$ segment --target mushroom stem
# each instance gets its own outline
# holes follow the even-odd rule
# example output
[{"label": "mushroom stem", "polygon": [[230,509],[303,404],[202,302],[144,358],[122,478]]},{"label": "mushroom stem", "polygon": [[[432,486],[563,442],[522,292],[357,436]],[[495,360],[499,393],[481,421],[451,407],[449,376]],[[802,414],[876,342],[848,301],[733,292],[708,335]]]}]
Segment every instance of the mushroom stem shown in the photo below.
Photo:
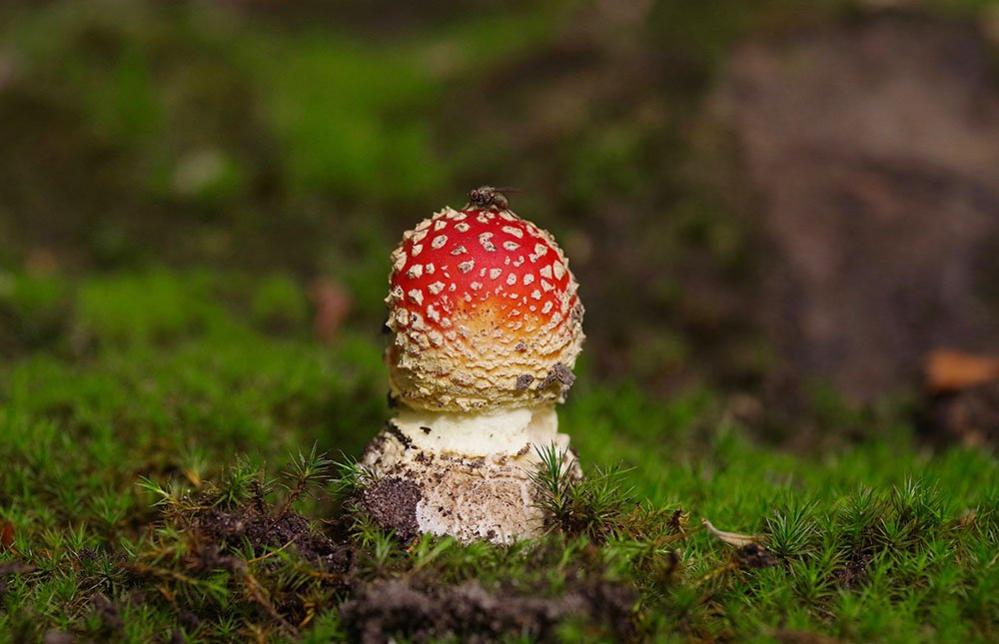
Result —
[{"label": "mushroom stem", "polygon": [[531,475],[539,463],[536,447],[553,444],[562,452],[568,453],[569,436],[558,433],[558,419],[553,405],[490,410],[480,413],[434,412],[403,407],[364,455],[363,462],[378,478],[411,481],[420,488],[420,498],[415,507],[416,524],[420,532],[451,535],[464,542],[481,539],[504,543],[541,534],[545,515],[536,505]]},{"label": "mushroom stem", "polygon": [[493,456],[514,455],[533,445],[547,445],[554,442],[563,450],[568,441],[568,436],[558,433],[558,419],[553,405],[539,407],[490,410],[479,413],[436,412],[403,408],[392,422],[397,429],[410,440],[413,448],[427,450],[438,453],[460,454],[466,456]]}]

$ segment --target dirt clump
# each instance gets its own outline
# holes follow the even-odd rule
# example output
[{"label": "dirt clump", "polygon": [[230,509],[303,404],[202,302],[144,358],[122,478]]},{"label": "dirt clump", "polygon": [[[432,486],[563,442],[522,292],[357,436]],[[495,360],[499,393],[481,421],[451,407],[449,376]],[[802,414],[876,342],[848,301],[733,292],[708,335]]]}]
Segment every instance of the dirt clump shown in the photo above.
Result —
[{"label": "dirt clump", "polygon": [[230,510],[213,508],[193,516],[189,528],[200,540],[220,551],[228,547],[237,548],[244,543],[250,543],[259,556],[274,548],[294,548],[301,556],[312,564],[327,570],[346,570],[350,560],[350,550],[345,544],[337,542],[313,529],[306,518],[291,511],[277,516],[263,508],[250,505]]},{"label": "dirt clump", "polygon": [[555,597],[515,595],[511,593],[490,591],[474,580],[451,586],[433,586],[410,580],[397,579],[374,582],[341,607],[341,618],[353,638],[367,644],[386,642],[398,637],[414,641],[426,641],[442,638],[456,638],[461,641],[476,642],[495,641],[505,635],[520,634],[542,641],[553,638],[557,625],[569,618],[586,619],[608,627],[617,638],[624,639],[633,636],[630,612],[635,598],[627,588],[603,582],[590,582]]},{"label": "dirt clump", "polygon": [[999,446],[999,379],[980,385],[952,392],[944,393],[928,397],[924,405],[921,427],[922,433],[934,441],[943,442],[957,442],[969,446]]},{"label": "dirt clump", "polygon": [[778,562],[771,552],[764,547],[756,543],[750,543],[739,548],[736,554],[736,559],[743,567],[757,569],[769,567],[774,565]]},{"label": "dirt clump", "polygon": [[851,589],[861,587],[868,579],[868,568],[873,558],[873,554],[867,549],[858,548],[851,551],[846,558],[844,565],[835,571],[834,576],[837,584],[844,588]]}]

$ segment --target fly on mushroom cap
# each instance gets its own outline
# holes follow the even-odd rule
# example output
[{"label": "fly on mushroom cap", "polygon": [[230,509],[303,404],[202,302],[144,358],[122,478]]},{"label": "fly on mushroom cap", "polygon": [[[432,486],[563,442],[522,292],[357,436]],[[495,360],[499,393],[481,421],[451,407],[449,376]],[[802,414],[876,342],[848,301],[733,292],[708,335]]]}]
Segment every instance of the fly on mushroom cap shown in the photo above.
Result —
[{"label": "fly on mushroom cap", "polygon": [[572,380],[571,371],[583,339],[581,324],[583,309],[567,260],[549,233],[496,204],[506,204],[504,199],[470,204],[460,211],[446,208],[407,233],[392,256],[388,325],[396,336],[387,353],[393,394],[410,406],[424,409],[462,411],[508,405],[561,401]]}]

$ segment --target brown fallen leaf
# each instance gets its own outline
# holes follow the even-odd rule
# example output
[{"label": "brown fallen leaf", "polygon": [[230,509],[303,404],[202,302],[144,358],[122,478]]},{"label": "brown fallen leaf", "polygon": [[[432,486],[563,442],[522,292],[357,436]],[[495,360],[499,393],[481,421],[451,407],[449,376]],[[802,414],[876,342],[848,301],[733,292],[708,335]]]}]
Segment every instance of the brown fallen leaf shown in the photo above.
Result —
[{"label": "brown fallen leaf", "polygon": [[28,252],[25,262],[25,268],[29,274],[41,276],[49,275],[56,272],[59,268],[60,264],[59,257],[51,249],[43,248],[37,248]]},{"label": "brown fallen leaf", "polygon": [[930,353],[925,361],[924,378],[926,389],[933,394],[956,392],[999,379],[999,357],[976,355],[948,349],[938,349]]},{"label": "brown fallen leaf", "polygon": [[751,535],[718,530],[707,518],[702,518],[701,523],[709,533],[726,544],[739,548],[754,544],[758,545],[765,541],[765,537],[761,535]]},{"label": "brown fallen leaf", "polygon": [[352,309],[353,301],[349,292],[342,284],[328,277],[318,277],[311,283],[310,296],[314,309],[313,329],[317,339],[324,344],[330,344],[334,341],[343,322]]},{"label": "brown fallen leaf", "polygon": [[13,524],[8,521],[4,521],[0,520],[0,549],[8,549],[12,547],[15,539],[15,530]]}]

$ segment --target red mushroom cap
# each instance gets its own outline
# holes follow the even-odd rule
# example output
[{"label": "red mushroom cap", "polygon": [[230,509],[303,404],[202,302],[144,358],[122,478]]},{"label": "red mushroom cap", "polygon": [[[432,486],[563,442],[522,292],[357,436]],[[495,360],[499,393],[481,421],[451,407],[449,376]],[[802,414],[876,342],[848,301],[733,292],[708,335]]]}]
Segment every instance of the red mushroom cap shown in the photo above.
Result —
[{"label": "red mushroom cap", "polygon": [[583,311],[568,262],[550,234],[506,210],[473,206],[460,211],[446,208],[407,233],[392,257],[394,267],[390,276],[389,327],[397,334],[388,355],[393,392],[408,405],[430,409],[463,410],[512,404],[561,400],[572,380],[571,371],[582,342],[581,321]]}]

